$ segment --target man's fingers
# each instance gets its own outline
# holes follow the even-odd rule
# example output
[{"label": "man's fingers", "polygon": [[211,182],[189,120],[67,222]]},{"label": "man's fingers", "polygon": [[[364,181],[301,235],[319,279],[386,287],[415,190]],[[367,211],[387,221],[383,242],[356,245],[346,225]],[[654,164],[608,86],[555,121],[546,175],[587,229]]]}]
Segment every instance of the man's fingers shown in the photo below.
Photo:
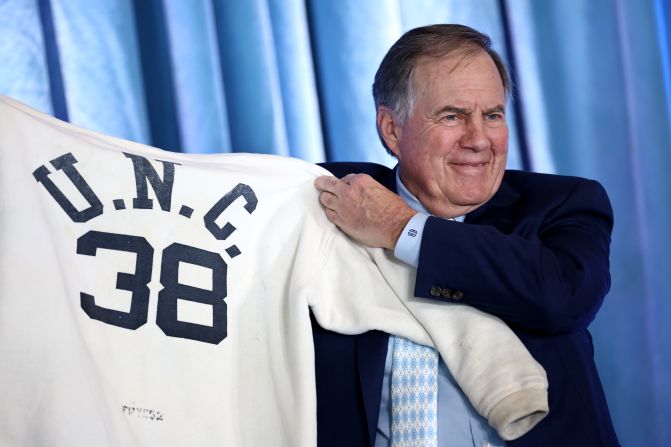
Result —
[{"label": "man's fingers", "polygon": [[338,217],[337,213],[334,210],[327,208],[323,211],[325,211],[325,214],[330,221],[334,223],[336,223],[336,221]]},{"label": "man's fingers", "polygon": [[340,179],[344,182],[349,185],[356,184],[354,185],[366,186],[377,183],[373,178],[366,174],[360,174],[350,173]]},{"label": "man's fingers", "polygon": [[327,215],[333,222],[333,217],[337,216],[337,211],[340,205],[340,198],[344,193],[344,189],[348,187],[345,183],[333,176],[321,176],[316,178],[314,184],[318,191],[320,191],[319,198],[320,203],[326,208],[326,210],[332,213]]},{"label": "man's fingers", "polygon": [[330,192],[326,191],[322,191],[319,195],[319,199],[321,204],[327,208],[333,210],[336,206],[338,202],[338,199],[336,195]]},{"label": "man's fingers", "polygon": [[320,176],[315,179],[314,186],[320,191],[326,191],[331,193],[336,194],[337,190],[342,186],[342,182],[334,176]]},{"label": "man's fingers", "polygon": [[357,174],[354,174],[350,173],[340,179],[342,182],[348,185],[350,185],[352,180],[356,177]]}]

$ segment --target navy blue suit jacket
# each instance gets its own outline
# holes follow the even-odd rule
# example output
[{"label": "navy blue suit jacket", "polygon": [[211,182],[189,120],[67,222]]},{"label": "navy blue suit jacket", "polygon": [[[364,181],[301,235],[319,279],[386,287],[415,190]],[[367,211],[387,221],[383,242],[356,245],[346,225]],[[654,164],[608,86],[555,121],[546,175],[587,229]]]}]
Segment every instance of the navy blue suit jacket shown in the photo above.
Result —
[{"label": "navy blue suit jacket", "polygon": [[[466,225],[433,217],[428,218],[422,238],[415,293],[419,297],[449,301],[455,299],[431,296],[432,287],[464,292],[459,301],[499,317],[508,324],[548,374],[550,414],[526,435],[507,444],[515,447],[562,446],[619,446],[594,362],[592,339],[587,327],[600,307],[610,286],[609,257],[612,211],[606,192],[597,182],[579,178],[507,170],[500,188],[492,199],[466,216]],[[318,405],[318,446],[373,446],[376,431],[388,335],[375,330],[355,337],[324,331],[313,319]],[[395,192],[395,173],[385,167],[368,163],[329,163],[322,165],[339,177],[351,173],[367,173]]]}]

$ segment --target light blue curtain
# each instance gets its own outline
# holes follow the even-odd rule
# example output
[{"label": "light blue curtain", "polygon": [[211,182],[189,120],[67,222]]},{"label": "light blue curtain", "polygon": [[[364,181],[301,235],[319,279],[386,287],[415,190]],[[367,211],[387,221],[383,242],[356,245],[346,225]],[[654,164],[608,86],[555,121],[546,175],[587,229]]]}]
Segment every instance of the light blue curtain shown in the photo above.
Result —
[{"label": "light blue curtain", "polygon": [[217,32],[213,5],[209,2],[195,2],[191,0],[172,0],[165,3],[165,20],[174,76],[174,89],[176,97],[177,120],[181,131],[182,147],[185,152],[215,153],[231,151],[231,142],[222,76],[219,63]]},{"label": "light blue curtain", "polygon": [[72,123],[124,138],[144,142],[149,142],[148,124],[142,84],[139,55],[131,0],[101,0],[93,2],[86,0],[61,0],[52,2],[53,20],[60,59],[68,114]]},{"label": "light blue curtain", "polygon": [[671,301],[666,297],[671,285],[671,8],[667,0],[253,0],[0,0],[0,92],[81,126],[171,150],[208,153],[238,151],[290,155],[312,161],[353,160],[394,164],[377,139],[371,88],[374,73],[387,48],[407,29],[436,22],[464,23],[488,33],[514,70],[516,88],[508,112],[511,130],[510,167],[589,177],[601,181],[609,192],[616,218],[612,249],[612,289],[591,328],[595,339],[595,354],[618,435],[623,446],[671,446],[671,346]]},{"label": "light blue curtain", "polygon": [[13,96],[46,113],[53,113],[50,90],[47,62],[38,6],[35,1],[15,0],[1,0],[0,8],[0,90],[3,94]]}]

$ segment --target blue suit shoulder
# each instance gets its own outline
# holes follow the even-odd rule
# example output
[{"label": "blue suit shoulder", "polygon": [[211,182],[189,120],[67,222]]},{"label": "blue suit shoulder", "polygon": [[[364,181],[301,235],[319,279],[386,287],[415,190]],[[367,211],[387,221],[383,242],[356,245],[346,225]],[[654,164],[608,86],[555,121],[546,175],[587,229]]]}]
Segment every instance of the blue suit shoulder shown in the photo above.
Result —
[{"label": "blue suit shoulder", "polygon": [[506,170],[504,175],[503,182],[517,192],[526,194],[543,193],[555,193],[561,195],[569,193],[577,188],[592,191],[596,194],[601,194],[607,197],[604,187],[598,181],[582,177],[554,174],[540,173],[517,170]]},{"label": "blue suit shoulder", "polygon": [[581,177],[555,174],[539,173],[517,170],[506,170],[504,176],[503,182],[519,193],[531,194],[538,193],[550,193],[565,194],[577,188],[582,188],[606,195],[605,190],[601,184],[597,181]]},{"label": "blue suit shoulder", "polygon": [[501,189],[505,189],[517,196],[517,205],[524,204],[525,210],[543,210],[549,214],[553,210],[574,213],[585,213],[599,217],[608,221],[608,232],[612,231],[613,219],[613,210],[606,190],[598,181],[581,177],[513,170],[507,170],[504,175]]}]

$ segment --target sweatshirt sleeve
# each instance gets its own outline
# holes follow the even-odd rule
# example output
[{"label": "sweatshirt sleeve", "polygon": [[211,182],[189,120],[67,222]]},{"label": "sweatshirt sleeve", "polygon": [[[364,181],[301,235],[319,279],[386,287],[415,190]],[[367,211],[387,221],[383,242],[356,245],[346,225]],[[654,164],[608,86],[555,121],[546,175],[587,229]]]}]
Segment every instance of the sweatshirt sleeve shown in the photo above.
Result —
[{"label": "sweatshirt sleeve", "polygon": [[522,436],[540,421],[548,412],[546,372],[532,357],[516,336],[501,320],[470,307],[451,303],[442,303],[415,297],[413,291],[416,271],[382,249],[369,249],[353,242],[335,228],[330,233],[321,251],[318,268],[310,284],[308,301],[317,320],[322,327],[340,333],[353,334],[375,329],[407,338],[417,343],[436,347],[461,388],[479,413],[485,417],[504,439],[510,440]]}]

